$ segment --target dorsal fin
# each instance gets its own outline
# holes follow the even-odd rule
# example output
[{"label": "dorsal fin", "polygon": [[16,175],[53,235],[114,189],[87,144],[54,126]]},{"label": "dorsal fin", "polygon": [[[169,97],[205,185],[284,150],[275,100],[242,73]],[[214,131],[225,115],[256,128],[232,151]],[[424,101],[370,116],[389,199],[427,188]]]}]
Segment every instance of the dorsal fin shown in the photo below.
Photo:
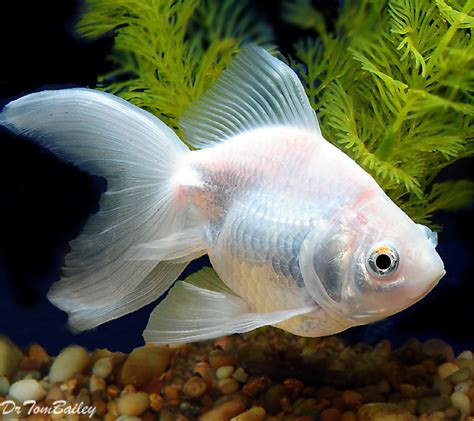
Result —
[{"label": "dorsal fin", "polygon": [[187,109],[180,120],[186,142],[195,148],[203,148],[215,145],[248,130],[271,126],[291,126],[308,129],[320,133],[318,122],[301,83],[294,71],[284,63],[271,55],[264,49],[255,45],[249,45],[242,48],[241,52],[236,56],[228,67],[206,93]]}]

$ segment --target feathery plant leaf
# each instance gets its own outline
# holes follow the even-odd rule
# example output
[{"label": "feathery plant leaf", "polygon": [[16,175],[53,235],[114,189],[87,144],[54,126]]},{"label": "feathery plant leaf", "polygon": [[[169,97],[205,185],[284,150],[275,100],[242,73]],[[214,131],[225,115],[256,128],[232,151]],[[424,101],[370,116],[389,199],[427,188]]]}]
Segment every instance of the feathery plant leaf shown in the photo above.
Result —
[{"label": "feathery plant leaf", "polygon": [[282,15],[287,22],[305,29],[313,29],[320,37],[303,40],[296,45],[296,58],[291,63],[303,82],[312,105],[316,109],[324,136],[344,150],[373,175],[388,194],[417,222],[428,223],[435,212],[442,209],[452,210],[472,203],[474,183],[465,180],[433,183],[440,171],[458,159],[472,156],[474,139],[473,121],[474,115],[473,91],[474,85],[474,44],[472,38],[474,0],[436,0],[432,3],[421,0],[365,0],[344,2],[333,33],[327,33],[321,14],[312,6],[309,0],[287,0]]},{"label": "feathery plant leaf", "polygon": [[106,91],[116,94],[156,115],[168,125],[179,132],[178,120],[186,107],[203,93],[229,63],[232,54],[245,42],[268,44],[272,38],[271,28],[261,19],[256,20],[249,0],[238,1],[224,0],[85,0],[86,7],[77,26],[78,33],[87,38],[94,38],[109,34],[114,36],[112,59],[115,64],[115,70],[101,78],[100,82]]}]

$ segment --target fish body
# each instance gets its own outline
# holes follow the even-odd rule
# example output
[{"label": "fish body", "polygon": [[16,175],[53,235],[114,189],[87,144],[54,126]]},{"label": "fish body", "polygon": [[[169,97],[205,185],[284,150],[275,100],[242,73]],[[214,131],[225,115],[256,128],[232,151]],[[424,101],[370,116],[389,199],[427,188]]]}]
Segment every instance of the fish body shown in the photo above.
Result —
[{"label": "fish body", "polygon": [[345,154],[323,138],[314,113],[295,74],[287,66],[258,47],[250,46],[239,55],[213,87],[185,113],[181,121],[186,141],[199,150],[189,150],[170,129],[154,117],[110,95],[79,89],[33,94],[7,105],[0,118],[0,123],[15,132],[29,136],[86,171],[105,176],[109,181],[109,189],[101,200],[101,211],[92,217],[81,237],[73,242],[63,278],[50,291],[49,298],[69,314],[71,327],[82,330],[126,314],[156,299],[171,286],[190,260],[207,253],[215,271],[202,270],[184,282],[178,281],[153,312],[144,335],[147,341],[166,343],[206,339],[270,324],[302,336],[323,336],[386,317],[409,306],[428,293],[444,274],[443,264],[435,250],[432,231],[417,225],[385,195],[374,179]]}]

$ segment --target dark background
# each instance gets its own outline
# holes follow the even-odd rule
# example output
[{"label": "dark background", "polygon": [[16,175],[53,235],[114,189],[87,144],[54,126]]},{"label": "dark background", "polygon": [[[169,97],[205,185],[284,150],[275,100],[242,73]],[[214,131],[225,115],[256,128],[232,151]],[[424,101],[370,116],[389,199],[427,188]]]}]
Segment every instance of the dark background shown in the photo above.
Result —
[{"label": "dark background", "polygon": [[[98,199],[105,186],[105,180],[82,173],[74,167],[59,162],[54,156],[23,139],[13,137],[4,130],[0,130],[0,335],[5,335],[21,346],[34,342],[40,342],[53,354],[70,343],[78,343],[91,349],[99,347],[127,351],[143,343],[141,335],[154,304],[88,332],[77,335],[70,333],[66,326],[66,315],[47,301],[46,293],[51,283],[57,279],[70,240],[78,235],[87,217],[98,208]],[[11,99],[43,88],[81,86],[94,87],[98,75],[111,68],[106,58],[113,41],[109,38],[87,43],[74,36],[74,23],[79,11],[80,1],[24,2],[3,2],[0,11],[0,108]],[[422,301],[409,309],[380,323],[353,329],[344,334],[348,341],[365,340],[373,342],[383,338],[390,338],[396,345],[413,336],[422,339],[440,337],[451,343],[457,350],[474,347],[474,334],[472,323],[474,316],[472,276],[473,262],[473,243],[469,230],[472,225],[472,208],[454,213],[440,213],[435,221],[443,226],[438,250],[446,265],[447,273],[438,287]],[[273,23],[276,31],[276,42],[284,53],[291,52],[292,43],[305,34],[278,24],[280,1],[262,0],[255,3],[263,17]],[[464,161],[447,170],[441,178],[472,177],[471,162]],[[337,15],[338,2],[320,2],[330,20]],[[186,269],[186,275],[207,262],[202,258]]]}]

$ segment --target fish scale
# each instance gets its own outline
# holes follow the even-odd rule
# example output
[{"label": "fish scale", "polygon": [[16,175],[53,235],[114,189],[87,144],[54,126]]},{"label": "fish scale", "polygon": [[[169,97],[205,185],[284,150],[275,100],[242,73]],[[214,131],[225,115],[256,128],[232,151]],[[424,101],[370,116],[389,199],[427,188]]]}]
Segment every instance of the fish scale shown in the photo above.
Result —
[{"label": "fish scale", "polygon": [[[208,240],[208,253],[214,268],[229,287],[251,304],[255,311],[272,311],[300,306],[306,302],[311,301],[305,289],[298,261],[298,256],[305,233],[311,229],[314,216],[318,214],[317,208],[300,193],[301,188],[306,189],[305,183],[295,182],[295,177],[304,172],[309,161],[303,162],[303,157],[312,156],[316,143],[311,139],[298,139],[298,148],[294,148],[295,137],[275,136],[270,133],[263,137],[256,133],[256,139],[235,139],[210,150],[197,151],[190,164],[201,180],[202,191],[197,193],[193,184],[194,199],[211,226],[206,231],[215,233],[216,237]],[[266,160],[267,151],[270,146],[285,159]],[[280,180],[277,186],[274,182],[275,176]]]}]

